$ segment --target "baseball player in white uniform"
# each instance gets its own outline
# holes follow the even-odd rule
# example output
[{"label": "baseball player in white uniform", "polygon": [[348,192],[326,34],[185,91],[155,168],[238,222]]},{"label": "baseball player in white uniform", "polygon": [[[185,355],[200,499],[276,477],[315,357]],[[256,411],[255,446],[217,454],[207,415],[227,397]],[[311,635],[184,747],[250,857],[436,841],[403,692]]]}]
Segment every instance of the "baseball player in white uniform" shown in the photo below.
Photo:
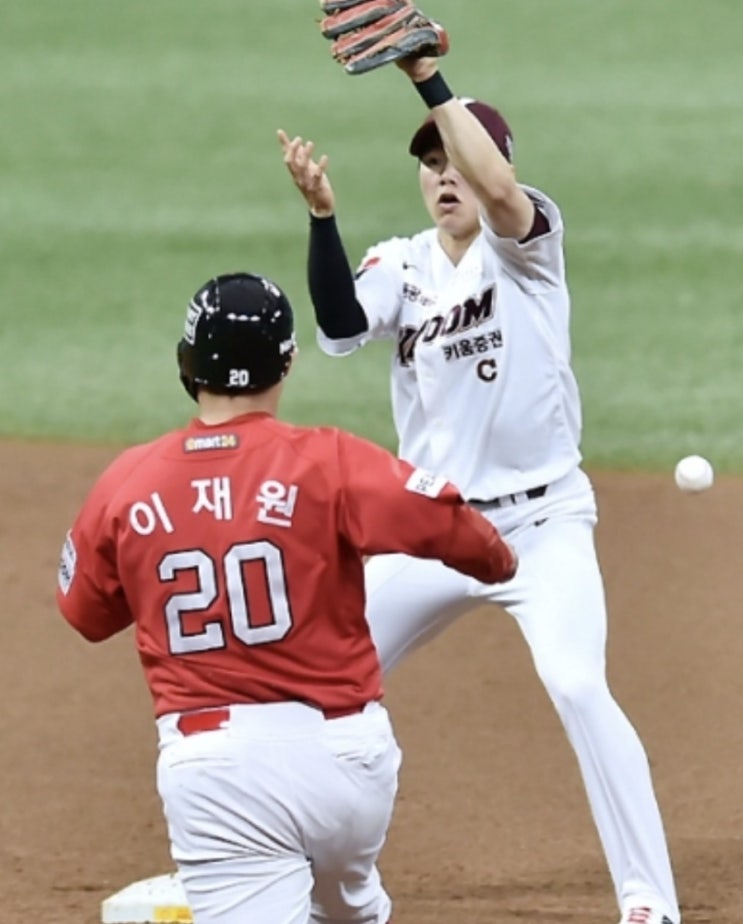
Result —
[{"label": "baseball player in white uniform", "polygon": [[432,57],[400,63],[431,111],[408,148],[419,161],[420,190],[434,227],[408,238],[394,237],[369,248],[353,278],[336,223],[334,192],[326,174],[327,156],[315,158],[312,142],[278,132],[287,168],[310,208],[309,283],[322,349],[333,356],[343,356],[373,340],[392,339],[392,404],[401,458],[446,475],[516,549],[521,566],[515,580],[505,585],[484,585],[433,562],[402,555],[377,555],[366,564],[367,616],[385,671],[467,611],[489,602],[500,604],[515,618],[532,653],[535,667],[558,713],[575,752],[614,885],[623,924],[680,924],[680,914],[663,826],[642,742],[608,688],[605,669],[606,615],[604,592],[594,542],[596,507],[592,485],[581,467],[579,393],[570,363],[570,301],[565,275],[562,215],[545,193],[517,182],[512,164],[512,135],[500,112],[482,103],[454,97]]}]

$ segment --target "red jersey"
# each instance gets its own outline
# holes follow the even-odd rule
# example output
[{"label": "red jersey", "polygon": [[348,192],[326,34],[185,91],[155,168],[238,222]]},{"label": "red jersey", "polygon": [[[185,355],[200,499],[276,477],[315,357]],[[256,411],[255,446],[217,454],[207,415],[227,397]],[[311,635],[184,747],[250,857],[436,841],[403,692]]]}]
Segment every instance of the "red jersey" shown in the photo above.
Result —
[{"label": "red jersey", "polygon": [[64,617],[89,641],[104,640],[134,623],[136,643],[157,714],[239,703],[303,701],[327,710],[351,708],[382,696],[380,667],[365,617],[363,556],[395,551],[435,559],[487,583],[509,578],[514,564],[509,549],[486,519],[465,504],[452,484],[415,468],[373,444],[336,429],[296,427],[255,412],[214,427],[195,420],[188,427],[123,452],[96,481],[65,541],[60,561],[57,600]]}]

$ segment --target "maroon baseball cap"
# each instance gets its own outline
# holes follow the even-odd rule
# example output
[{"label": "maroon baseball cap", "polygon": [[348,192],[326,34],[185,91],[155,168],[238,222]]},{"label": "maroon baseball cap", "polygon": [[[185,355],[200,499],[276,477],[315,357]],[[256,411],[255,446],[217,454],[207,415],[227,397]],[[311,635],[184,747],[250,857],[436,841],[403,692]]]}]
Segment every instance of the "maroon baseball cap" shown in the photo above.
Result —
[{"label": "maroon baseball cap", "polygon": [[[482,102],[471,99],[460,98],[469,110],[474,114],[496,144],[502,154],[510,163],[513,159],[513,138],[512,133],[506,121],[498,110]],[[441,139],[432,114],[430,114],[413,136],[409,146],[409,153],[418,159],[432,148],[441,146]]]}]

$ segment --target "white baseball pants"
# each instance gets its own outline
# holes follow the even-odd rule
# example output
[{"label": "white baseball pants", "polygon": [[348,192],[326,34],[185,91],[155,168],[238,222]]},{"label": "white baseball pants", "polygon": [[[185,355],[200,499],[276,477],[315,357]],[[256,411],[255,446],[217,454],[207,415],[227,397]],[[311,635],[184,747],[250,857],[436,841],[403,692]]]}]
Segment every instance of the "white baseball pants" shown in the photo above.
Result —
[{"label": "white baseball pants", "polygon": [[580,469],[549,487],[545,497],[497,507],[484,505],[481,509],[519,553],[519,569],[515,579],[503,585],[484,585],[436,562],[399,555],[376,556],[367,563],[367,615],[385,672],[395,666],[404,656],[444,630],[457,616],[488,602],[500,604],[516,619],[532,653],[535,667],[557,711],[576,754],[593,815],[606,856],[620,908],[649,903],[677,922],[680,915],[661,817],[653,789],[647,758],[639,737],[608,689],[605,666],[606,612],[603,584],[594,546],[595,500],[588,477]]},{"label": "white baseball pants", "polygon": [[382,886],[376,864],[391,819],[401,757],[386,710],[378,703],[369,704],[362,713],[327,721],[318,710],[296,703],[231,706],[228,727],[184,736],[178,729],[178,714],[158,719],[160,747],[157,774],[172,850],[196,924],[387,924],[391,902]]}]

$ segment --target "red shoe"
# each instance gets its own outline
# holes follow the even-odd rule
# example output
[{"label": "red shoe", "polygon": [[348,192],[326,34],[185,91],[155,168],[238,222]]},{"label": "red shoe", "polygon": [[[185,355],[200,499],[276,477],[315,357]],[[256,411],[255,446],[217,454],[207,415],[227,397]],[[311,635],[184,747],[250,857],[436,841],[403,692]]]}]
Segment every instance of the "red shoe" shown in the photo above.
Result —
[{"label": "red shoe", "polygon": [[659,911],[649,906],[633,906],[624,911],[619,924],[674,924],[669,917],[663,914]]}]

